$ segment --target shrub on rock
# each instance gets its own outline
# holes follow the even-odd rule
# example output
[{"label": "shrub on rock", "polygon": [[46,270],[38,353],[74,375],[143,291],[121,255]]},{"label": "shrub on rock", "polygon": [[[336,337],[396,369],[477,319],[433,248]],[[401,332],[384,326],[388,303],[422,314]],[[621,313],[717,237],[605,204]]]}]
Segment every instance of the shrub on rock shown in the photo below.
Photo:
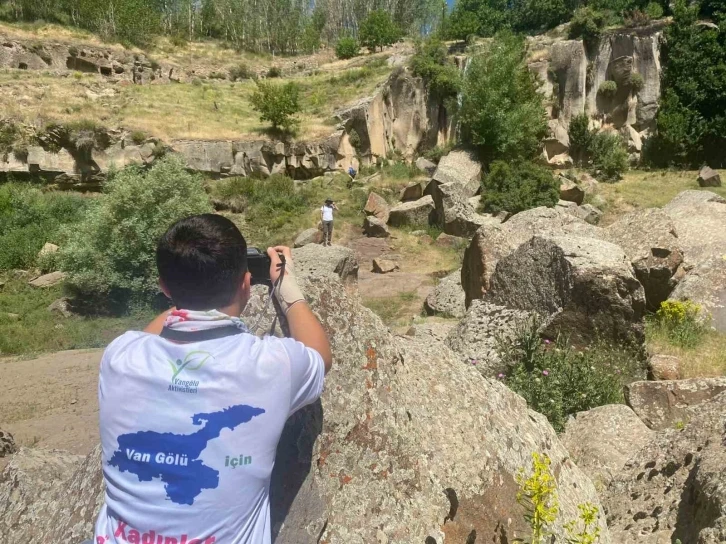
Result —
[{"label": "shrub on rock", "polygon": [[483,211],[493,213],[504,211],[514,214],[525,210],[542,206],[551,207],[555,206],[559,199],[559,183],[553,176],[550,170],[530,162],[511,164],[501,161],[495,161],[482,182],[482,193],[481,206]]}]

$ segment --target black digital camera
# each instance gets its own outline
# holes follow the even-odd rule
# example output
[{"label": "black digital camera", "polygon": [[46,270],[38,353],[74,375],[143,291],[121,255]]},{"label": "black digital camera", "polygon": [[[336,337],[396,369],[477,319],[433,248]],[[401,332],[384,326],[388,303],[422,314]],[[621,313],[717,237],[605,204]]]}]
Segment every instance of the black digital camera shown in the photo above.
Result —
[{"label": "black digital camera", "polygon": [[254,247],[247,247],[247,260],[248,270],[251,275],[251,284],[254,285],[258,284],[271,285],[270,270],[271,260],[267,253],[263,252],[259,249]]}]

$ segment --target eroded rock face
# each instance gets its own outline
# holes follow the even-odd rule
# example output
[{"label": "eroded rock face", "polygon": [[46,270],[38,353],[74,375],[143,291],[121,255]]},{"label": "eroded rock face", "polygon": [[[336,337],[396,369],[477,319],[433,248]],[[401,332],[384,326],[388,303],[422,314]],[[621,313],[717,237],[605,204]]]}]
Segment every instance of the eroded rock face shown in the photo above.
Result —
[{"label": "eroded rock face", "polygon": [[311,228],[303,231],[295,238],[294,245],[295,249],[312,243],[319,244],[322,242],[322,233],[319,229],[315,228]]},{"label": "eroded rock face", "polygon": [[576,464],[589,475],[598,489],[604,489],[618,472],[623,468],[629,459],[654,438],[655,432],[649,429],[628,406],[619,404],[601,406],[584,412],[579,412],[568,420],[565,431],[561,436],[563,444],[572,456]]},{"label": "eroded rock face", "polygon": [[547,237],[536,236],[499,261],[491,280],[488,296],[495,303],[514,308],[536,312],[547,321],[544,333],[554,338],[560,333],[567,335],[574,344],[588,344],[596,339],[641,345],[644,337],[645,298],[643,288],[635,277],[628,259],[619,246],[597,239],[567,235]]},{"label": "eroded rock face", "polygon": [[713,192],[690,190],[682,192],[663,208],[674,223],[684,255],[686,265],[691,268],[712,257],[719,256],[726,254],[726,200]]},{"label": "eroded rock face", "polygon": [[662,302],[667,299],[677,284],[676,273],[683,261],[683,254],[674,224],[667,214],[659,209],[643,209],[625,215],[606,229],[608,239],[623,248],[634,267],[635,275],[644,287],[647,305],[650,310],[656,311]]},{"label": "eroded rock face", "polygon": [[2,431],[0,428],[0,457],[4,457],[11,454],[15,453],[17,450],[12,434],[6,431]]},{"label": "eroded rock face", "polygon": [[424,309],[428,315],[439,315],[459,318],[464,316],[466,312],[464,301],[464,294],[461,284],[461,269],[455,271],[441,280],[427,297],[424,304]]},{"label": "eroded rock face", "polygon": [[390,210],[389,223],[392,226],[403,226],[407,225],[414,226],[425,227],[429,225],[433,219],[435,211],[433,198],[429,195],[427,195],[415,201],[405,202],[396,206]]},{"label": "eroded rock face", "polygon": [[436,220],[446,234],[468,238],[472,237],[481,226],[488,224],[499,224],[500,221],[492,216],[478,214],[469,202],[461,184],[453,182],[436,185],[432,190],[433,201],[435,206]]},{"label": "eroded rock face", "polygon": [[375,216],[371,215],[364,219],[363,229],[365,234],[370,237],[386,238],[390,235],[387,224]]},{"label": "eroded rock face", "polygon": [[432,179],[438,184],[444,184],[453,183],[458,185],[461,193],[467,198],[475,195],[478,191],[480,187],[481,164],[471,152],[463,150],[455,150],[442,157],[433,175]]},{"label": "eroded rock face", "polygon": [[690,300],[699,305],[706,321],[717,330],[721,332],[726,332],[726,259],[722,256],[716,256],[703,262],[689,272],[672,292],[670,298],[676,300]]},{"label": "eroded rock face", "polygon": [[388,203],[383,197],[374,192],[370,192],[368,199],[364,208],[364,213],[367,215],[372,215],[384,223],[388,221],[390,210]]},{"label": "eroded rock face", "polygon": [[698,178],[697,180],[700,187],[721,187],[721,179],[719,173],[707,166],[703,166],[699,172]]},{"label": "eroded rock face", "polygon": [[356,281],[359,267],[354,251],[348,248],[335,245],[326,247],[316,244],[310,244],[292,250],[295,272],[297,277],[318,276],[336,276],[345,281]]}]

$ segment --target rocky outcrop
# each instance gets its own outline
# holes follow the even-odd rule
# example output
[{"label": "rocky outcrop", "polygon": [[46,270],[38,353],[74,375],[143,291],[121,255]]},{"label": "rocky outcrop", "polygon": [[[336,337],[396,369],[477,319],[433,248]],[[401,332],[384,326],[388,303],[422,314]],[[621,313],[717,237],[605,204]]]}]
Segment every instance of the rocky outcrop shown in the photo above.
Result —
[{"label": "rocky outcrop", "polygon": [[578,413],[567,421],[565,431],[561,436],[563,443],[579,467],[588,473],[598,489],[604,489],[618,472],[623,468],[629,459],[654,438],[655,432],[649,429],[628,406],[616,404],[602,406],[583,412]]},{"label": "rocky outcrop", "polygon": [[480,187],[481,164],[477,159],[472,152],[464,150],[455,150],[442,157],[432,177],[433,181],[440,185],[452,183],[457,185],[464,197],[468,198],[473,196],[479,191]]},{"label": "rocky outcrop", "polygon": [[382,222],[387,223],[390,213],[390,209],[386,199],[374,192],[370,192],[369,196],[363,210],[366,215],[374,216]]},{"label": "rocky outcrop", "polygon": [[703,166],[699,172],[697,180],[700,187],[720,187],[722,184],[720,176],[718,172],[714,170],[707,166]]},{"label": "rocky outcrop", "polygon": [[293,249],[292,254],[294,262],[295,274],[301,277],[315,276],[338,277],[345,281],[353,281],[357,280],[359,265],[353,250],[345,247],[334,245],[327,248],[317,244],[309,244],[302,247]]},{"label": "rocky outcrop", "polygon": [[690,268],[710,258],[726,254],[726,199],[710,191],[689,190],[681,192],[663,208],[674,223],[684,255],[686,265]]},{"label": "rocky outcrop", "polygon": [[435,208],[433,199],[429,194],[415,201],[401,203],[390,210],[389,221],[389,225],[398,227],[407,225],[410,226],[425,227],[434,221],[435,213]]},{"label": "rocky outcrop", "polygon": [[11,454],[15,453],[17,450],[12,434],[6,431],[2,431],[0,428],[0,457],[4,457]]},{"label": "rocky outcrop", "polygon": [[387,224],[373,215],[365,217],[363,226],[363,230],[366,235],[370,237],[384,238],[388,237],[390,234]]},{"label": "rocky outcrop", "polygon": [[[564,540],[563,523],[578,518],[577,505],[588,501],[599,507],[598,495],[588,477],[578,469],[544,417],[528,409],[524,401],[499,382],[483,379],[441,343],[391,335],[378,318],[348,294],[334,277],[318,275],[302,282],[304,294],[332,340],[334,363],[321,401],[299,412],[288,421],[279,446],[271,490],[273,539],[279,544],[374,542],[464,542],[468,539],[508,543],[526,534],[525,513],[516,500],[518,488],[515,477],[521,469],[530,470],[532,452],[544,452],[551,458],[559,496],[560,514],[552,530],[557,541]],[[42,466],[28,475],[33,488],[45,481],[47,492],[0,501],[15,511],[43,512],[25,527],[33,533],[16,540],[12,534],[6,542],[79,542],[89,537],[102,492],[100,458],[97,448],[73,474],[50,478]],[[611,543],[603,515],[598,517],[601,544]],[[5,482],[17,476],[12,468],[4,473]],[[0,497],[9,487],[2,483]]]},{"label": "rocky outcrop", "polygon": [[464,316],[466,312],[464,301],[464,294],[461,284],[461,271],[460,269],[443,278],[442,278],[430,294],[426,298],[424,304],[424,309],[428,315],[439,315],[459,318]]},{"label": "rocky outcrop", "polygon": [[372,262],[372,272],[380,274],[385,274],[397,271],[400,268],[397,262],[388,259],[380,258],[375,258]]},{"label": "rocky outcrop", "polygon": [[295,248],[299,248],[311,243],[320,244],[322,241],[322,233],[319,229],[315,228],[311,228],[305,230],[298,235],[295,239],[293,244]]},{"label": "rocky outcrop", "polygon": [[463,185],[456,182],[451,182],[440,184],[433,182],[434,186],[431,193],[435,207],[436,222],[446,234],[468,238],[472,237],[481,226],[489,224],[500,224],[499,220],[493,216],[478,214],[469,201]]},{"label": "rocky outcrop", "polygon": [[421,182],[412,182],[405,187],[400,191],[399,198],[401,202],[415,201],[423,197],[423,188]]},{"label": "rocky outcrop", "polygon": [[667,299],[677,284],[676,274],[683,261],[683,254],[674,224],[666,213],[659,209],[645,209],[630,213],[620,218],[606,229],[608,239],[623,248],[634,267],[636,277],[644,287],[647,305],[650,310],[656,311],[662,302]]},{"label": "rocky outcrop", "polygon": [[676,300],[689,300],[699,305],[707,323],[720,332],[726,333],[726,259],[722,256],[716,256],[703,262],[688,273],[671,294],[670,298]]},{"label": "rocky outcrop", "polygon": [[554,339],[561,332],[577,345],[586,345],[597,340],[611,341],[618,345],[625,343],[641,345],[644,338],[645,297],[642,287],[633,274],[629,261],[621,248],[607,241],[569,235],[546,237],[536,236],[499,261],[490,282],[488,297],[494,302],[508,307],[535,312],[547,321],[542,333]]},{"label": "rocky outcrop", "polygon": [[422,323],[416,323],[411,326],[406,333],[407,336],[411,336],[428,341],[431,340],[433,341],[444,342],[451,331],[457,325],[457,321],[451,320],[443,321],[436,318],[426,318],[429,319],[438,319],[435,321],[429,321]]}]

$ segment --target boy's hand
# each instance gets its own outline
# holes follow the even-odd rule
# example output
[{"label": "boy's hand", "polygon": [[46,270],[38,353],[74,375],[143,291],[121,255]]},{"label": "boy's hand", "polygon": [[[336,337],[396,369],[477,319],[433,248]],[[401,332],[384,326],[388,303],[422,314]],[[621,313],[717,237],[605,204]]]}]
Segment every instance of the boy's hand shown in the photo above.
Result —
[{"label": "boy's hand", "polygon": [[292,273],[293,273],[293,262],[290,248],[285,246],[275,246],[277,247],[268,248],[267,253],[271,260],[270,271],[270,278],[274,284],[278,279],[280,275],[280,266],[281,262],[280,253],[285,257],[285,265],[286,275]]},{"label": "boy's hand", "polygon": [[285,259],[285,276],[281,284],[276,287],[275,291],[275,295],[283,310],[287,315],[288,309],[298,302],[304,301],[304,297],[298,286],[295,278],[291,251],[289,247],[281,246],[276,246],[267,250],[269,256],[271,260],[270,275],[273,285],[276,284],[281,274],[281,261],[279,253],[282,253]]}]

